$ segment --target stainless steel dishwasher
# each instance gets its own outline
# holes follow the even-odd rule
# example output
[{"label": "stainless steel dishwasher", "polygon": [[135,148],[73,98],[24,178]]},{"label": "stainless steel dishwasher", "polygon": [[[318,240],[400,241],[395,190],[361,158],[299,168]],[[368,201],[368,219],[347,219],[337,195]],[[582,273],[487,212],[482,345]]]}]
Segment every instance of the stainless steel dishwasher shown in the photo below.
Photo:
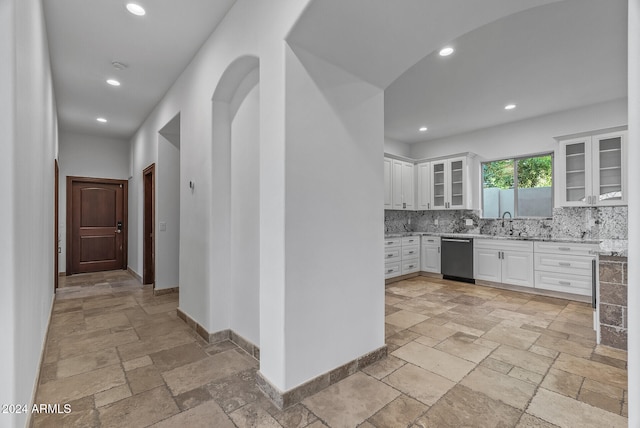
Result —
[{"label": "stainless steel dishwasher", "polygon": [[473,238],[443,237],[441,240],[441,247],[442,251],[441,258],[441,272],[444,278],[454,280],[475,283],[473,276]]}]

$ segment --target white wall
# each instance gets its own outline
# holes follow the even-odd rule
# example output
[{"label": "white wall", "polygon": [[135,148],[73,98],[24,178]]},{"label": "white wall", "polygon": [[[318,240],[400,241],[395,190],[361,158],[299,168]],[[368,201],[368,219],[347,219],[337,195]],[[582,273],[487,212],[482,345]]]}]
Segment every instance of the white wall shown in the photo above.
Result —
[{"label": "white wall", "polygon": [[231,252],[230,328],[254,344],[259,346],[260,342],[259,311],[260,282],[259,171],[260,148],[259,141],[259,97],[259,83],[247,95],[234,117],[231,126]]},{"label": "white wall", "polygon": [[[0,217],[6,233],[0,243],[0,265],[3,275],[0,294],[0,332],[3,342],[0,358],[0,404],[32,403],[43,343],[52,306],[54,279],[54,160],[57,154],[57,122],[45,28],[41,2],[37,0],[5,0],[0,3],[0,53],[3,59],[0,69],[2,96],[0,100],[0,129],[3,139],[0,160],[0,176],[3,180],[0,197],[6,205]],[[27,414],[9,414],[1,413],[0,426],[25,426]]]},{"label": "white wall", "polygon": [[[156,215],[155,234],[156,238],[155,255],[155,289],[165,289],[179,286],[179,252],[180,230],[180,148],[163,136],[158,134],[158,160],[156,170]],[[163,223],[165,231],[160,227]]]},{"label": "white wall", "polygon": [[384,143],[384,153],[391,154],[404,157],[410,157],[411,155],[412,146],[411,144],[398,141],[390,139],[385,136]]},{"label": "white wall", "polygon": [[286,351],[287,371],[286,388],[294,387],[316,376],[384,345],[384,280],[378,267],[383,256],[383,173],[380,163],[384,150],[384,133],[383,91],[366,82],[299,49],[288,49],[286,59],[286,190]]},{"label": "white wall", "polygon": [[503,158],[516,155],[528,154],[554,150],[558,147],[555,137],[618,126],[627,125],[627,99],[620,99],[586,107],[538,117],[458,135],[411,145],[411,158],[418,159],[429,158],[470,151],[488,160]]},{"label": "white wall", "polygon": [[[73,176],[118,179],[127,180],[130,172],[130,153],[129,142],[125,140],[60,131],[59,165],[60,169],[59,194],[59,236],[61,251],[59,255],[59,272],[66,272],[66,198],[67,176]],[[132,218],[130,212],[128,217]]]}]

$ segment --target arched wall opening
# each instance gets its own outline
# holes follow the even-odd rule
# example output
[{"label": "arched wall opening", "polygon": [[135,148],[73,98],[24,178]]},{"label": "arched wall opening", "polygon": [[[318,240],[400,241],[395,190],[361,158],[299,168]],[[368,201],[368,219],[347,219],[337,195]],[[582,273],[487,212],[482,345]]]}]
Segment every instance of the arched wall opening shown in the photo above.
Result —
[{"label": "arched wall opening", "polygon": [[231,63],[221,78],[212,98],[212,169],[212,253],[211,274],[213,289],[212,315],[213,331],[229,330],[254,345],[259,346],[260,241],[259,218],[259,161],[260,157],[259,128],[259,61],[257,57],[244,56]]}]

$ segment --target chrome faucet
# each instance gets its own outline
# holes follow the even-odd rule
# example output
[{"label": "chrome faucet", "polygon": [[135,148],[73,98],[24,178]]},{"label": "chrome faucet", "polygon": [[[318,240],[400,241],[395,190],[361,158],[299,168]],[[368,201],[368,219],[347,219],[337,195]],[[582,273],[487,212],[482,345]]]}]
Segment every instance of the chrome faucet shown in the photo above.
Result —
[{"label": "chrome faucet", "polygon": [[502,216],[502,227],[504,227],[504,222],[506,213],[507,214],[509,214],[510,218],[511,221],[512,219],[512,215],[509,211],[505,211]]}]

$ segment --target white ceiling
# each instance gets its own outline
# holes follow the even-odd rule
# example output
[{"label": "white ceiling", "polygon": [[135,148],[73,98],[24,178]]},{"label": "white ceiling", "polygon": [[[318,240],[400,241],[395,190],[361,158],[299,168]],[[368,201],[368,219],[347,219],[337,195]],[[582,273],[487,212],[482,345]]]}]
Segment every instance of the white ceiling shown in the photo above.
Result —
[{"label": "white ceiling", "polygon": [[[451,57],[440,57],[436,51],[418,62],[385,90],[385,136],[393,140],[411,143],[426,141],[514,121],[625,97],[627,93],[627,0],[566,0],[523,11],[501,19],[461,36],[449,44],[457,49]],[[517,109],[505,111],[504,106],[509,103],[517,103]],[[423,124],[430,129],[425,133],[417,131]]]},{"label": "white ceiling", "polygon": [[[312,2],[288,37],[290,44],[303,48],[385,89],[385,134],[389,139],[413,143],[626,96],[626,47],[627,21],[626,0],[485,0],[479,2],[464,0],[405,0],[401,3],[384,0],[319,0]],[[60,129],[119,138],[130,138],[173,83],[236,0],[139,0],[147,10],[147,16],[137,17],[125,11],[126,0],[48,0],[44,3]],[[435,53],[445,42],[457,48],[453,56],[442,58]],[[123,85],[116,89],[104,83],[107,78],[117,78]],[[129,68],[119,71],[110,64],[114,61],[124,62]],[[508,102],[519,104],[515,110],[504,112],[503,107]],[[419,133],[418,128],[423,125],[430,127],[428,133]],[[98,116],[108,118],[107,125],[96,122]]]},{"label": "white ceiling", "polygon": [[[144,6],[147,13],[143,18],[132,15],[125,8],[126,0],[44,0],[44,7],[60,129],[97,135],[121,138],[130,138],[181,73],[236,0],[140,0],[135,2]],[[111,87],[104,82],[109,78],[116,78],[123,84],[119,87]],[[125,70],[117,70],[111,65],[114,60],[129,65]],[[109,123],[101,124],[96,121],[96,117],[105,117]]]}]

